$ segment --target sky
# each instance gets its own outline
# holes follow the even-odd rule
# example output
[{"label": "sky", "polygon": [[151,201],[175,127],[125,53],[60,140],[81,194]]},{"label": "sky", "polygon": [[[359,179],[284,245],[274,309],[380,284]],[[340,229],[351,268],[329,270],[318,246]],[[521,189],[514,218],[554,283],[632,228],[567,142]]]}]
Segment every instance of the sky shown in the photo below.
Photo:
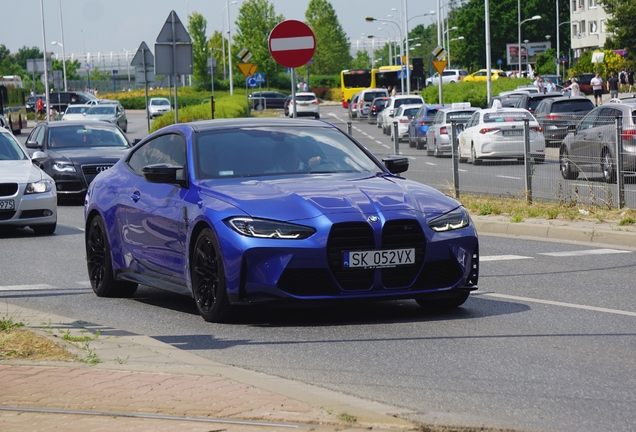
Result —
[{"label": "sky", "polygon": [[[83,53],[136,51],[143,41],[153,50],[158,35],[173,9],[187,28],[187,15],[198,11],[207,21],[207,36],[211,36],[215,30],[221,31],[227,25],[225,5],[228,1],[233,30],[239,8],[244,0],[231,4],[234,0],[42,0],[44,4],[44,22],[47,51],[62,55],[62,48],[50,42],[62,42],[61,23],[64,29],[64,48],[66,55]],[[429,16],[417,17],[437,8],[437,0],[330,0],[341,25],[354,46],[371,34],[382,39],[398,37],[397,27],[392,24],[384,25],[389,30],[378,30],[382,23],[364,21],[367,15],[386,20],[399,20],[400,10],[406,2],[410,29],[420,24],[427,26],[438,18]],[[41,0],[0,0],[0,4],[10,3],[11,12],[0,15],[0,41],[13,53],[23,46],[43,48]],[[309,0],[269,0],[274,6],[276,14],[282,14],[285,18],[303,21]],[[63,13],[60,18],[60,2]],[[391,13],[395,18],[387,18]]]}]

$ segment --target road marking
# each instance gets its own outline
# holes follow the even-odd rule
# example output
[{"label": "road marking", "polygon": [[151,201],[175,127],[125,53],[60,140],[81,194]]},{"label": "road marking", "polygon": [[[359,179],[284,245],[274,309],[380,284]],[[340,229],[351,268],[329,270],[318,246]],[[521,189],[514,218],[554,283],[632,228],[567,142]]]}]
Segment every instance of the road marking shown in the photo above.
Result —
[{"label": "road marking", "polygon": [[524,256],[512,255],[497,255],[495,256],[480,256],[479,259],[480,262],[491,261],[514,260],[525,259],[533,259],[533,257]]},{"label": "road marking", "polygon": [[382,144],[382,146],[388,149],[390,148],[388,145],[384,144]]},{"label": "road marking", "polygon": [[417,158],[413,156],[407,156],[408,158],[412,160],[416,160]]},{"label": "road marking", "polygon": [[496,177],[501,178],[512,179],[516,179],[520,180],[521,179],[520,177],[506,176],[497,175]]},{"label": "road marking", "polygon": [[636,317],[636,312],[625,311],[613,309],[596,307],[562,302],[515,296],[502,294],[490,293],[484,293],[481,295],[505,299],[544,304],[549,305],[565,307],[584,310],[608,313],[620,315],[623,315]]},{"label": "road marking", "polygon": [[459,172],[469,172],[466,170],[462,169],[458,169]]},{"label": "road marking", "polygon": [[437,166],[437,164],[429,162],[425,162],[425,164],[433,166]]},{"label": "road marking", "polygon": [[376,140],[375,142],[378,144],[384,145],[382,141]]},{"label": "road marking", "polygon": [[544,255],[558,257],[580,256],[589,255],[616,254],[621,253],[632,253],[632,251],[621,250],[605,249],[595,249],[593,250],[572,251],[566,252],[559,252],[543,253],[539,253],[539,255]]},{"label": "road marking", "polygon": [[0,286],[0,291],[18,291],[37,290],[52,289],[56,287],[46,284],[35,284],[33,285],[20,285],[4,286]]}]

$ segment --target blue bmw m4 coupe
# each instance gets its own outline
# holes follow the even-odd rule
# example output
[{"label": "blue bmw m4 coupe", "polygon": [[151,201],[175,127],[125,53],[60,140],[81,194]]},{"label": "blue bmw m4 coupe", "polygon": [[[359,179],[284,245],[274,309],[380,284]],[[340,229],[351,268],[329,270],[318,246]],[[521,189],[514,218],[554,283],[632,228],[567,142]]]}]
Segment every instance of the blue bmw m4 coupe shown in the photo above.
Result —
[{"label": "blue bmw m4 coupe", "polygon": [[323,121],[290,119],[244,119],[213,120],[168,126],[146,137],[110,169],[100,173],[91,184],[85,199],[86,248],[87,266],[92,287],[97,296],[114,297],[133,296],[139,283],[192,296],[202,317],[209,322],[227,321],[237,306],[276,301],[289,301],[305,304],[359,300],[415,299],[424,308],[450,308],[464,304],[471,290],[477,290],[479,253],[477,232],[465,208],[457,201],[426,185],[398,176],[408,169],[408,158],[392,155],[378,160],[367,149],[334,126]]}]

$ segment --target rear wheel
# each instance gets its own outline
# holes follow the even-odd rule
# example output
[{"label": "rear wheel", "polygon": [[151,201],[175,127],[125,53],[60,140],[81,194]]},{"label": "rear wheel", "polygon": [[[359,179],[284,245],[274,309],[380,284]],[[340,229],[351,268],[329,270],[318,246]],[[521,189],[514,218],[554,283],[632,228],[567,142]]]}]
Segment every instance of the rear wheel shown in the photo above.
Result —
[{"label": "rear wheel", "polygon": [[199,235],[195,244],[191,260],[192,264],[192,281],[194,298],[199,312],[203,319],[209,322],[221,322],[229,315],[230,307],[227,296],[223,260],[218,242],[211,229],[206,228]]},{"label": "rear wheel", "polygon": [[87,265],[91,286],[96,295],[100,297],[129,297],[133,295],[137,289],[137,283],[115,280],[112,265],[111,254],[105,227],[103,220],[98,215],[91,220],[86,237],[86,253]]},{"label": "rear wheel", "polygon": [[482,161],[481,160],[477,158],[475,149],[474,145],[475,144],[471,145],[471,154],[472,164],[475,165],[481,165],[482,163]]},{"label": "rear wheel", "polygon": [[606,183],[614,183],[616,180],[616,169],[609,150],[604,147],[601,159],[601,167],[603,178]]},{"label": "rear wheel", "polygon": [[433,156],[434,154],[434,148],[430,148],[434,146],[430,145],[427,144],[427,156]]},{"label": "rear wheel", "polygon": [[578,171],[575,170],[569,157],[568,153],[566,149],[562,147],[560,153],[559,158],[560,170],[563,178],[567,180],[575,180],[578,176]]}]

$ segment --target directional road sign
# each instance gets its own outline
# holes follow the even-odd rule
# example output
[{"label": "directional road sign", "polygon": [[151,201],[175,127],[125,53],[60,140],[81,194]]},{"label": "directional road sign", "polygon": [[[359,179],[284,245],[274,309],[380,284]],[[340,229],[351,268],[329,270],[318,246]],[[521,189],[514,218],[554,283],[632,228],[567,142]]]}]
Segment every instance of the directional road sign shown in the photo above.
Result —
[{"label": "directional road sign", "polygon": [[441,75],[439,76],[443,75],[443,71],[447,65],[448,64],[447,60],[433,60],[431,61],[436,71]]},{"label": "directional road sign", "polygon": [[310,27],[304,23],[296,20],[287,20],[280,23],[274,28],[270,34],[268,42],[269,50],[275,61],[285,67],[294,68],[305,65],[312,57],[315,51],[316,46],[316,42],[314,34]]},{"label": "directional road sign", "polygon": [[239,51],[238,56],[244,63],[247,63],[253,56],[253,55],[247,48],[243,48],[243,49]]},{"label": "directional road sign", "polygon": [[255,77],[254,76],[250,76],[247,80],[247,83],[249,87],[253,87],[252,88],[257,86],[257,82]]},{"label": "directional road sign", "polygon": [[239,63],[237,66],[246,78],[251,75],[254,75],[257,69],[257,66],[251,63]]},{"label": "directional road sign", "polygon": [[446,52],[444,48],[440,46],[437,46],[432,52],[433,56],[434,56],[439,60],[440,60],[446,56]]},{"label": "directional road sign", "polygon": [[256,80],[256,83],[261,84],[266,82],[265,75],[265,73],[261,73],[256,73],[254,76]]}]

